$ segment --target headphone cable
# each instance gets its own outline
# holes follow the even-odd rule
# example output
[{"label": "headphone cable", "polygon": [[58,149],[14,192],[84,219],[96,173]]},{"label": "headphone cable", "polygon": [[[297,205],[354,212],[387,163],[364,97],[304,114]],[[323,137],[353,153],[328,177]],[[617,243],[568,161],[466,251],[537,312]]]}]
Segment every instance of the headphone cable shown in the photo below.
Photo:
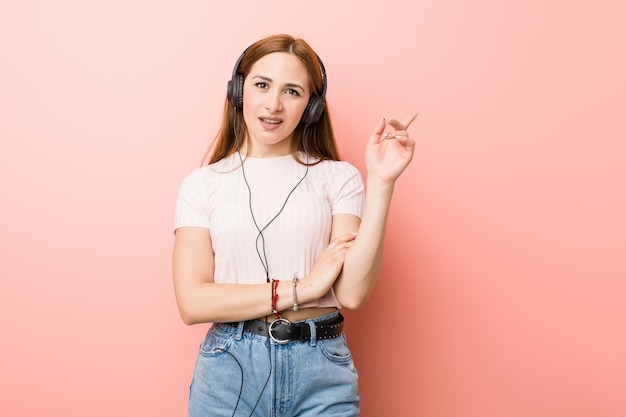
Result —
[{"label": "headphone cable", "polygon": [[[243,178],[248,190],[249,198],[249,208],[254,225],[259,233],[257,236],[255,243],[257,254],[266,274],[266,281],[270,283],[269,272],[269,268],[263,232],[282,213],[291,196],[296,189],[304,180],[308,174],[310,165],[304,137],[308,124],[305,124],[303,134],[303,146],[306,159],[306,169],[304,175],[296,184],[288,194],[283,204],[280,209],[263,228],[259,227],[253,212],[252,203],[252,192],[245,173],[244,162],[240,152],[240,147],[236,129],[237,111],[236,106],[234,109],[233,130]],[[270,380],[273,366],[272,355],[271,342],[268,338],[269,347],[268,351],[270,370],[261,391],[251,412],[248,417],[253,415],[260,402],[264,392]],[[234,417],[237,410],[243,389],[244,379],[244,374],[243,367],[234,355],[225,350],[221,349],[232,357],[240,367],[241,373],[241,384],[236,406],[233,412]],[[259,250],[258,240],[261,239],[263,255]],[[265,317],[266,325],[270,325]]]},{"label": "headphone cable", "polygon": [[[269,270],[269,265],[267,257],[265,239],[263,233],[277,218],[283,211],[292,194],[304,180],[308,174],[309,169],[308,156],[305,150],[306,164],[305,174],[302,177],[295,185],[288,194],[284,202],[279,210],[269,221],[263,228],[260,229],[253,211],[252,202],[252,192],[245,171],[244,162],[239,149],[239,143],[236,130],[236,119],[237,113],[235,109],[233,127],[236,143],[237,141],[237,152],[240,161],[243,179],[248,190],[249,198],[248,200],[251,216],[258,233],[255,243],[257,254],[261,262],[266,275],[266,282],[270,283]],[[303,138],[306,131],[308,124],[304,125]],[[261,241],[262,254],[259,248],[259,238]]]}]

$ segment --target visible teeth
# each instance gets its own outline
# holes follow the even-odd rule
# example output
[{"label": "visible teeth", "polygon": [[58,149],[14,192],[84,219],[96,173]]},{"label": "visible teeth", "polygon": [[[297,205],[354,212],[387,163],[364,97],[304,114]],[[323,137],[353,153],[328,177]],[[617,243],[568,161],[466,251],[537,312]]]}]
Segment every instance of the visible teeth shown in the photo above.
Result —
[{"label": "visible teeth", "polygon": [[281,122],[279,120],[263,119],[262,119],[264,122],[272,124],[277,124]]}]

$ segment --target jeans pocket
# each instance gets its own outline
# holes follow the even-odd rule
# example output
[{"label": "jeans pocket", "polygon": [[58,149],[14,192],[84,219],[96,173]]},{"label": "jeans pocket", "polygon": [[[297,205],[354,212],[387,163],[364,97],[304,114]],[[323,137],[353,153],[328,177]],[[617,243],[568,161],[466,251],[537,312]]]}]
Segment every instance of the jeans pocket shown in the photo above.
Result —
[{"label": "jeans pocket", "polygon": [[204,340],[200,345],[199,353],[203,356],[208,357],[213,357],[221,354],[228,350],[228,348],[234,338],[236,333],[223,330],[215,326],[208,331]]},{"label": "jeans pocket", "polygon": [[316,340],[320,350],[325,357],[332,362],[338,364],[352,364],[352,356],[347,344],[345,335],[342,335],[332,338],[320,340]]}]

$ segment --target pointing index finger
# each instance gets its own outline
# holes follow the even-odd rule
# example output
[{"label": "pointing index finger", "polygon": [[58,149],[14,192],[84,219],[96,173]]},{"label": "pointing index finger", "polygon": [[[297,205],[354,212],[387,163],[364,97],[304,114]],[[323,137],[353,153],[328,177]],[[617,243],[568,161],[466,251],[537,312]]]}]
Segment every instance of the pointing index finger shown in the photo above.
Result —
[{"label": "pointing index finger", "polygon": [[394,119],[390,118],[388,120],[389,124],[390,124],[397,130],[407,130],[412,122],[413,122],[418,115],[420,113],[416,113],[410,116],[402,122],[400,122]]}]

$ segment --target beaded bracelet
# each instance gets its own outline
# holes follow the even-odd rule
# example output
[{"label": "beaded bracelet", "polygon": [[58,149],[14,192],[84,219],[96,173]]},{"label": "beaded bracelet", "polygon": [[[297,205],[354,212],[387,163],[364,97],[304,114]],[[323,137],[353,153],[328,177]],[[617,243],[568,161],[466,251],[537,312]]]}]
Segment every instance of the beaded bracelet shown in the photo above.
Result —
[{"label": "beaded bracelet", "polygon": [[292,310],[297,312],[299,308],[297,296],[297,284],[298,280],[297,273],[294,273],[293,278],[293,288],[292,292],[293,298],[293,305]]}]

